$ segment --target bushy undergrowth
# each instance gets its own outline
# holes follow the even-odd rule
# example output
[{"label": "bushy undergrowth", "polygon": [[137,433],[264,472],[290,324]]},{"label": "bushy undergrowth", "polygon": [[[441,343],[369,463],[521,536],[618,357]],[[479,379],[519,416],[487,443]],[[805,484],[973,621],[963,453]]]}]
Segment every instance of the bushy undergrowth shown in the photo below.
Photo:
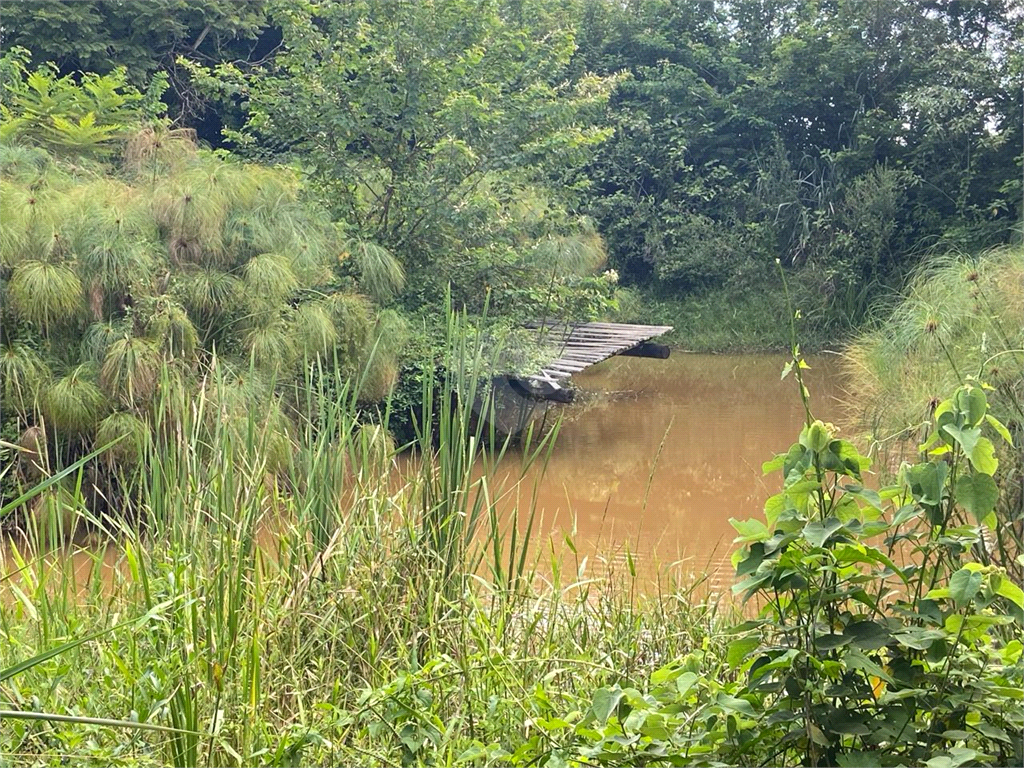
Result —
[{"label": "bushy undergrowth", "polygon": [[[938,405],[919,460],[903,467],[895,484],[873,492],[862,484],[871,461],[809,414],[797,444],[765,465],[765,472],[783,471],[782,491],[767,502],[764,520],[737,521],[737,593],[760,609],[755,620],[721,613],[676,584],[638,600],[625,572],[597,582],[552,563],[552,578],[542,581],[530,550],[533,511],[526,502],[511,519],[498,516],[498,503],[518,488],[530,463],[543,462],[558,432],[523,447],[523,473],[503,481],[493,469],[507,449],[477,416],[489,393],[474,388],[490,361],[454,318],[449,325],[449,361],[436,394],[426,376],[416,462],[396,484],[393,451],[379,426],[361,423],[354,393],[310,387],[308,415],[291,444],[284,478],[270,472],[269,433],[256,413],[241,433],[208,418],[211,401],[158,399],[160,422],[174,425],[144,449],[137,526],[92,514],[72,473],[46,481],[58,494],[11,553],[0,602],[1,750],[20,764],[90,763],[136,765],[751,765],[1012,765],[1021,761],[1024,593],[1002,563],[983,564],[973,556],[989,532],[1006,524],[997,505],[995,442],[1013,439],[991,412],[983,386],[969,382]],[[62,565],[61,530],[77,522],[92,531],[84,570]],[[802,360],[794,349],[793,367],[802,393]]]},{"label": "bushy undergrowth", "polygon": [[846,358],[851,390],[878,439],[884,439],[912,425],[926,423],[941,397],[969,376],[981,377],[995,389],[990,396],[993,413],[1018,429],[1024,422],[1020,408],[1024,359],[1024,249],[1019,245],[996,249],[974,257],[951,255],[932,259],[920,268],[900,302],[848,348]]},{"label": "bushy undergrowth", "polygon": [[[0,404],[25,446],[32,444],[34,460],[20,463],[20,481],[30,482],[40,469],[58,471],[97,443],[126,438],[119,465],[153,435],[156,393],[168,386],[180,387],[188,396],[216,400],[224,416],[243,429],[247,413],[258,410],[281,442],[294,427],[295,398],[287,395],[318,360],[338,366],[345,376],[362,375],[365,398],[383,398],[396,377],[403,322],[392,312],[378,312],[360,287],[383,293],[401,283],[401,270],[388,254],[365,254],[363,244],[345,239],[316,207],[304,202],[298,176],[287,170],[230,162],[197,148],[189,133],[156,127],[132,134],[115,163],[93,167],[61,161],[39,148],[0,144],[0,185],[4,226],[0,244],[0,294],[3,300],[0,340]],[[95,494],[110,497],[120,486],[94,465],[85,484]],[[211,365],[226,374],[216,391],[208,385]],[[8,473],[1,490],[10,497],[14,473]]]}]

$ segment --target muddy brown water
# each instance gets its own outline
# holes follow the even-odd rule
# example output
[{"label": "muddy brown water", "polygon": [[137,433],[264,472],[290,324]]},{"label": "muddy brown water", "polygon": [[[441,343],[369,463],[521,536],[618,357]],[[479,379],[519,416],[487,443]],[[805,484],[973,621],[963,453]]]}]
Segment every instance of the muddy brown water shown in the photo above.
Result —
[{"label": "muddy brown water", "polygon": [[[762,515],[764,501],[780,489],[780,474],[762,476],[762,463],[791,446],[804,422],[804,411],[793,375],[779,379],[787,358],[777,355],[711,355],[675,353],[667,360],[615,357],[574,377],[584,402],[565,408],[556,445],[542,478],[534,470],[524,484],[536,484],[537,512],[543,521],[534,528],[563,554],[563,574],[588,556],[584,577],[627,572],[627,550],[643,585],[649,585],[667,570],[680,578],[707,576],[708,586],[718,592],[727,593],[733,576],[730,561],[735,533],[728,521]],[[815,417],[840,424],[842,379],[837,355],[819,355],[809,360],[812,369],[804,372]],[[576,554],[559,544],[570,534]]]},{"label": "muddy brown water", "polygon": [[[684,581],[701,577],[707,590],[726,595],[733,579],[730,558],[735,534],[728,521],[761,515],[764,501],[779,489],[779,474],[762,477],[761,464],[794,442],[805,416],[793,376],[779,380],[785,358],[778,355],[708,355],[675,353],[667,360],[616,357],[573,377],[581,392],[578,404],[552,409],[547,418],[562,418],[558,437],[544,471],[534,465],[514,493],[499,505],[507,515],[517,503],[521,513],[534,497],[536,519],[531,539],[541,575],[550,574],[552,557],[561,559],[563,584],[578,578],[627,577],[627,557],[632,561],[640,590],[649,590],[669,574]],[[816,418],[840,424],[842,380],[838,356],[822,355],[812,358],[805,376]],[[71,555],[79,586],[116,568],[113,548],[97,564],[96,552],[78,551]],[[516,472],[520,457],[510,453],[495,473],[499,478]],[[2,572],[17,570],[6,551]],[[50,561],[67,565],[68,552]],[[407,464],[399,460],[397,473]]]}]

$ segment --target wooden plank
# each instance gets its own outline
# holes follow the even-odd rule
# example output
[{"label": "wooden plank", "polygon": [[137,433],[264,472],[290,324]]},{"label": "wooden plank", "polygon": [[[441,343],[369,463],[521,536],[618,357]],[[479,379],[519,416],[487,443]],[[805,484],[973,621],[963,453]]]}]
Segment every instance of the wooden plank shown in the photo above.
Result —
[{"label": "wooden plank", "polygon": [[537,330],[539,343],[551,352],[552,359],[535,374],[523,377],[523,381],[534,382],[544,386],[558,388],[574,374],[615,355],[622,354],[663,356],[668,349],[662,345],[646,345],[648,341],[673,329],[669,326],[638,325],[598,322],[592,322],[570,325],[555,321],[533,322],[525,323],[525,328]]}]

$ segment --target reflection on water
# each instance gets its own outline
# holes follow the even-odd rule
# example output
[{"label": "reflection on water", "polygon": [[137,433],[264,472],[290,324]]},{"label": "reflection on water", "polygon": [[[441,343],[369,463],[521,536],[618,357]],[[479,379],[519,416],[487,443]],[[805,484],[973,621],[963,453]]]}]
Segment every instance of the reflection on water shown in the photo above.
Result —
[{"label": "reflection on water", "polygon": [[[779,474],[762,477],[761,464],[794,442],[805,416],[793,376],[779,380],[785,358],[774,355],[701,355],[677,353],[667,360],[616,357],[577,376],[573,379],[584,392],[583,403],[565,409],[562,428],[546,471],[537,488],[538,512],[544,517],[541,532],[559,542],[570,531],[581,557],[599,554],[622,560],[627,547],[649,578],[659,566],[685,559],[680,569],[691,574],[708,574],[717,591],[731,583],[730,555],[735,534],[727,520],[760,515],[766,498],[779,490]],[[838,421],[839,364],[836,356],[819,356],[804,373],[816,418]]]}]

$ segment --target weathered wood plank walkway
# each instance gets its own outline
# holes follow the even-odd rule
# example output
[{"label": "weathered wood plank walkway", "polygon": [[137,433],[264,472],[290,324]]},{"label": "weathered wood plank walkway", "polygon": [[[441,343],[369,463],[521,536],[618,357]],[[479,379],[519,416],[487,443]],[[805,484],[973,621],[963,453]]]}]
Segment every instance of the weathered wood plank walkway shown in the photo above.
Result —
[{"label": "weathered wood plank walkway", "polygon": [[613,356],[621,354],[638,354],[642,356],[667,358],[668,348],[646,343],[672,330],[672,326],[660,326],[594,322],[570,325],[551,323],[529,323],[525,327],[536,329],[542,346],[552,352],[553,359],[542,367],[540,371],[520,379],[531,386],[554,391],[562,389],[572,375]]}]

